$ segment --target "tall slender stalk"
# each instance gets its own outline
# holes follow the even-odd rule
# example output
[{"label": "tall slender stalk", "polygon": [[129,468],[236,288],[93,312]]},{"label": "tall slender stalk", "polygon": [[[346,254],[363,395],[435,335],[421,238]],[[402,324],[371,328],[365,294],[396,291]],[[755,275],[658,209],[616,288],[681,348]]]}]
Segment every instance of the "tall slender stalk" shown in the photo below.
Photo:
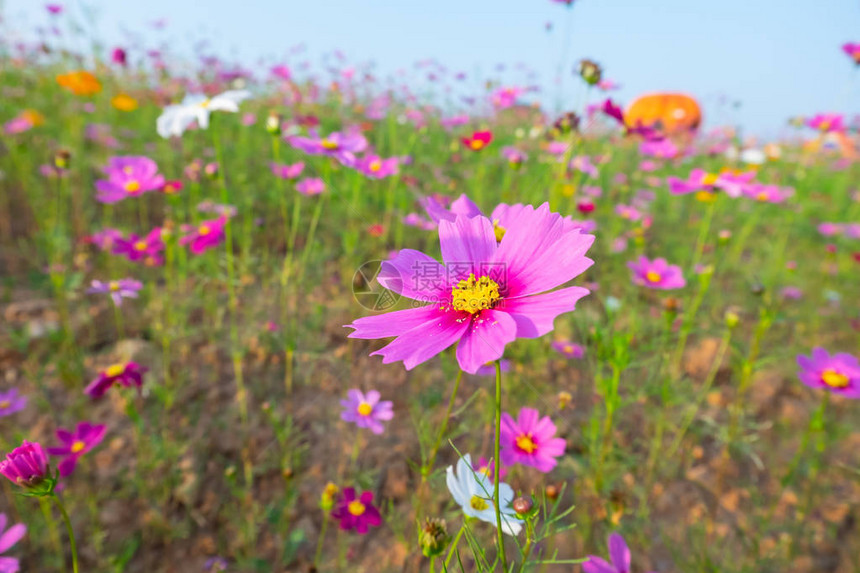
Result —
[{"label": "tall slender stalk", "polygon": [[69,517],[64,505],[57,494],[55,493],[51,496],[61,513],[68,533],[70,543],[73,571],[73,573],[78,573],[78,562],[76,541],[73,528],[70,521]]},{"label": "tall slender stalk", "polygon": [[459,370],[457,375],[452,393],[450,398],[442,424],[429,456],[427,462],[422,470],[422,483],[426,482],[427,478],[432,470],[437,454],[446,431],[463,375],[463,371]]},{"label": "tall slender stalk", "polygon": [[498,550],[504,573],[508,571],[504,542],[499,492],[500,484],[500,470],[501,466],[500,459],[501,410],[502,394],[501,363],[498,359],[495,364],[496,372],[495,395],[495,424],[494,457],[494,503],[497,528]]}]

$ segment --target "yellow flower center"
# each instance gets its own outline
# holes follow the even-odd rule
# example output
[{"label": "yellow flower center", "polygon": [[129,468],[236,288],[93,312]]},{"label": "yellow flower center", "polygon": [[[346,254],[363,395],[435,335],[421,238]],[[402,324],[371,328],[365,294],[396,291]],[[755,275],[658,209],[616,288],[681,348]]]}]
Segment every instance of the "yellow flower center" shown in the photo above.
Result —
[{"label": "yellow flower center", "polygon": [[0,410],[3,410],[8,408],[11,406],[11,402],[7,400],[2,400],[4,401],[0,401]]},{"label": "yellow flower center", "polygon": [[702,180],[702,184],[707,186],[711,186],[715,185],[718,179],[718,175],[709,173],[704,176]]},{"label": "yellow flower center", "polygon": [[698,191],[695,195],[696,200],[704,203],[708,203],[712,202],[716,200],[716,194],[704,190],[702,191]]},{"label": "yellow flower center", "polygon": [[124,188],[126,192],[130,193],[134,193],[139,191],[141,187],[140,183],[135,180],[130,180],[124,184]]},{"label": "yellow flower center", "polygon": [[478,150],[482,149],[484,146],[484,142],[481,140],[477,139],[473,139],[470,143],[470,148],[477,151]]},{"label": "yellow flower center", "polygon": [[487,476],[490,477],[491,475],[489,466],[481,466],[477,471],[478,474],[482,474]]},{"label": "yellow flower center", "polygon": [[831,126],[831,121],[827,120],[825,120],[820,123],[819,128],[822,131],[828,131]]},{"label": "yellow flower center", "polygon": [[378,160],[375,160],[370,163],[369,167],[370,171],[375,172],[376,172],[380,171],[382,167],[382,163]]},{"label": "yellow flower center", "polygon": [[211,99],[207,98],[202,102],[200,103],[200,107],[206,109],[210,105],[211,101]]},{"label": "yellow flower center", "polygon": [[526,434],[522,434],[516,438],[516,446],[521,450],[529,454],[533,454],[536,449],[537,451],[537,446],[530,435]]},{"label": "yellow flower center", "polygon": [[360,516],[365,513],[366,507],[363,503],[357,500],[352,500],[348,505],[348,509],[349,513],[355,516]]},{"label": "yellow flower center", "polygon": [[145,251],[147,248],[147,242],[142,240],[141,240],[134,243],[133,248],[138,251]]},{"label": "yellow flower center", "polygon": [[506,228],[502,227],[497,220],[493,220],[493,225],[495,237],[497,242],[501,242],[506,233]]},{"label": "yellow flower center", "polygon": [[646,274],[646,280],[651,283],[656,283],[661,282],[662,278],[661,274],[654,271],[648,271]]},{"label": "yellow flower center", "polygon": [[74,453],[78,453],[82,451],[83,451],[86,446],[85,442],[78,440],[73,443],[71,447],[71,452]]},{"label": "yellow flower center", "polygon": [[569,354],[574,352],[574,348],[573,346],[568,344],[563,347],[564,354],[565,353]]},{"label": "yellow flower center", "polygon": [[828,386],[834,388],[846,388],[849,383],[849,379],[847,376],[832,369],[825,369],[821,375],[821,381]]},{"label": "yellow flower center", "polygon": [[470,504],[471,508],[477,511],[483,511],[488,509],[489,505],[485,499],[480,497],[474,494],[470,500]]},{"label": "yellow flower center", "polygon": [[330,150],[334,150],[338,149],[339,145],[338,143],[327,138],[325,138],[321,140],[321,144],[324,149]]},{"label": "yellow flower center", "polygon": [[108,367],[104,372],[107,377],[112,378],[116,377],[124,373],[126,366],[125,364],[115,364]]},{"label": "yellow flower center", "polygon": [[755,197],[760,201],[767,201],[768,199],[769,198],[767,193],[765,192],[761,192]]},{"label": "yellow flower center", "polygon": [[362,416],[368,416],[372,413],[373,409],[371,405],[365,402],[361,402],[357,409],[358,413]]},{"label": "yellow flower center", "polygon": [[455,310],[464,311],[475,314],[483,310],[492,308],[495,303],[501,298],[499,292],[499,284],[486,276],[481,276],[478,280],[473,273],[470,273],[469,278],[460,281],[452,290],[452,294],[453,300],[452,305]]},{"label": "yellow flower center", "polygon": [[198,234],[202,236],[206,236],[207,235],[211,232],[211,228],[207,225],[201,225],[198,229]]},{"label": "yellow flower center", "polygon": [[109,289],[114,292],[120,290],[120,286],[118,282],[119,281],[110,281],[109,285]]}]

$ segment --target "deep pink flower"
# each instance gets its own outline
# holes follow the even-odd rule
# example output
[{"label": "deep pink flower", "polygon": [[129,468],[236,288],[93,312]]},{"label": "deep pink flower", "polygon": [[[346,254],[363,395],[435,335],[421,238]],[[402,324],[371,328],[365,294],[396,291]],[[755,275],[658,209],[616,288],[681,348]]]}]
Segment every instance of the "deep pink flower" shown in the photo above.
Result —
[{"label": "deep pink flower", "polygon": [[281,64],[275,66],[270,69],[270,73],[275,77],[288,82],[291,78],[291,70],[287,65]]},{"label": "deep pink flower", "polygon": [[372,154],[368,154],[356,160],[353,166],[357,170],[369,178],[380,179],[397,174],[399,170],[399,161],[397,157],[393,157],[384,159],[377,155]]},{"label": "deep pink flower", "polygon": [[138,196],[146,192],[158,190],[164,185],[164,177],[158,174],[158,166],[153,160],[142,156],[124,156],[110,158],[108,166],[103,170],[108,177],[108,180],[97,180],[95,184],[97,191],[96,201],[110,204],[118,202],[126,198]]},{"label": "deep pink flower", "polygon": [[375,434],[382,434],[385,428],[382,422],[390,420],[394,417],[391,401],[380,401],[380,393],[375,390],[370,390],[366,394],[357,389],[350,389],[347,394],[348,398],[339,402],[344,409],[341,413],[341,419],[348,422],[354,423],[361,428],[368,428]]},{"label": "deep pink flower", "polygon": [[112,50],[111,57],[112,62],[121,66],[125,67],[127,64],[127,54],[125,50],[121,47],[117,47]]},{"label": "deep pink flower", "polygon": [[366,534],[370,526],[377,527],[382,524],[382,518],[377,508],[373,506],[373,493],[368,491],[364,492],[357,498],[355,488],[349,487],[343,489],[342,495],[330,516],[339,521],[340,530],[355,530],[360,534]]},{"label": "deep pink flower", "polygon": [[402,218],[403,224],[419,228],[425,230],[434,230],[438,227],[434,221],[423,218],[422,216],[416,213],[410,213]]},{"label": "deep pink flower", "polygon": [[293,179],[298,177],[302,172],[305,166],[304,162],[300,162],[290,165],[271,162],[270,165],[271,170],[274,175],[282,179]]},{"label": "deep pink flower", "polygon": [[798,376],[803,383],[812,388],[819,389],[823,388],[847,398],[860,399],[860,365],[857,358],[847,353],[838,353],[831,356],[824,348],[818,347],[813,349],[811,356],[801,355],[797,356],[797,362],[800,369]]},{"label": "deep pink flower", "polygon": [[842,45],[842,49],[844,53],[851,57],[855,64],[860,65],[860,43],[854,43],[850,42]]},{"label": "deep pink flower", "polygon": [[714,174],[708,173],[701,169],[695,169],[690,172],[687,181],[671,176],[666,179],[670,192],[674,194],[685,194],[703,191],[723,190],[730,197],[736,198],[742,195],[746,188],[750,186],[755,175],[754,171],[739,173],[724,173]]},{"label": "deep pink flower", "polygon": [[79,459],[103,441],[106,431],[106,425],[93,425],[88,422],[80,422],[73,433],[60,427],[55,434],[63,445],[46,449],[51,456],[63,456],[63,460],[57,466],[62,477],[66,477],[72,474]]},{"label": "deep pink flower", "polygon": [[135,234],[131,234],[127,237],[112,238],[113,243],[112,252],[114,254],[124,256],[130,261],[135,262],[139,261],[148,266],[159,266],[164,262],[161,253],[166,248],[162,238],[163,231],[160,227],[156,227],[149,232],[145,237],[141,237]]},{"label": "deep pink flower", "polygon": [[594,556],[589,556],[588,560],[582,564],[583,573],[631,573],[631,554],[627,545],[622,536],[616,533],[612,533],[609,537],[608,541],[611,564],[600,557]]},{"label": "deep pink flower", "polygon": [[125,387],[135,386],[141,389],[143,381],[143,376],[148,369],[134,362],[126,362],[112,365],[105,369],[99,372],[97,377],[88,386],[83,392],[93,398],[101,398],[112,385],[121,385]]},{"label": "deep pink flower", "polygon": [[825,133],[836,132],[841,132],[845,130],[844,118],[842,114],[826,113],[824,114],[818,114],[811,118],[807,122],[807,126]]},{"label": "deep pink flower", "polygon": [[63,5],[59,4],[46,4],[45,6],[47,10],[50,14],[57,15],[63,12]]},{"label": "deep pink flower", "polygon": [[50,479],[50,473],[47,455],[39,443],[32,443],[25,440],[21,445],[6,455],[5,459],[0,462],[0,473],[14,483],[27,489],[37,489]]},{"label": "deep pink flower", "polygon": [[472,151],[480,151],[490,144],[493,137],[491,131],[476,131],[469,137],[465,137],[461,138],[462,144]]},{"label": "deep pink flower", "polygon": [[669,290],[683,288],[686,284],[682,271],[678,265],[669,265],[665,259],[661,258],[657,258],[652,261],[641,255],[637,262],[629,262],[628,266],[633,273],[632,280],[634,284],[654,289]]},{"label": "deep pink flower", "polygon": [[590,291],[581,287],[557,288],[582,273],[594,263],[584,255],[595,239],[574,229],[546,203],[536,209],[531,206],[510,206],[508,215],[510,222],[501,234],[491,220],[484,217],[457,216],[454,221],[443,220],[438,223],[443,264],[419,251],[404,248],[392,259],[383,263],[377,281],[383,286],[407,298],[430,303],[426,306],[357,319],[347,327],[355,329],[348,337],[367,339],[397,337],[394,341],[372,354],[383,356],[383,364],[402,360],[406,369],[411,369],[458,342],[456,354],[460,367],[472,375],[482,366],[501,357],[507,344],[518,338],[535,338],[551,332],[556,316],[574,310],[577,301]]},{"label": "deep pink flower", "polygon": [[202,222],[195,227],[183,227],[187,234],[179,239],[179,245],[190,245],[190,250],[193,254],[198,255],[209,249],[217,246],[225,240],[225,226],[227,222],[227,217],[222,216],[215,219],[207,220]]},{"label": "deep pink flower", "polygon": [[551,471],[557,464],[556,458],[564,454],[566,443],[564,439],[555,437],[556,427],[548,416],[540,418],[537,410],[530,408],[521,408],[516,422],[507,412],[502,415],[500,436],[501,444],[501,461],[507,465],[521,464],[533,467],[544,473]]},{"label": "deep pink flower", "polygon": [[504,88],[499,88],[491,94],[491,101],[494,107],[498,110],[509,108],[515,105],[519,96],[526,90],[520,87],[502,87]]},{"label": "deep pink flower", "polygon": [[[26,533],[28,528],[23,524],[15,524],[7,529],[8,519],[5,513],[0,513],[0,554],[4,553],[13,547]],[[20,564],[17,558],[0,556],[0,573],[18,573],[20,569]]]}]

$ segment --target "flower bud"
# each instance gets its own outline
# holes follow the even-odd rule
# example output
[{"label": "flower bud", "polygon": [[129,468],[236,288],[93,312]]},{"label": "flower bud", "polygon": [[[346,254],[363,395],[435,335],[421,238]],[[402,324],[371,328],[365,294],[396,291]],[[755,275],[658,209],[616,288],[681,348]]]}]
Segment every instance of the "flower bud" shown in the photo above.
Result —
[{"label": "flower bud", "polygon": [[569,392],[565,391],[560,391],[557,396],[559,409],[562,410],[566,408],[572,401],[572,396]]},{"label": "flower bud", "polygon": [[266,120],[265,127],[268,133],[274,136],[278,136],[281,134],[282,128],[281,130],[282,119],[281,115],[273,111],[269,113],[269,114]]},{"label": "flower bud", "polygon": [[328,512],[332,510],[336,501],[336,497],[339,493],[339,487],[330,481],[325,487],[321,496],[320,507],[324,512]]},{"label": "flower bud", "polygon": [[419,542],[422,552],[425,557],[430,557],[437,556],[443,553],[450,541],[445,520],[437,518],[427,518],[419,534]]},{"label": "flower bud", "polygon": [[15,484],[27,490],[27,495],[36,496],[44,496],[51,495],[56,485],[56,479],[50,476],[50,467],[46,453],[40,444],[29,442],[25,440],[22,445],[10,452],[3,461],[0,461],[0,473]]},{"label": "flower bud", "polygon": [[516,497],[512,503],[512,507],[517,514],[519,518],[526,520],[534,516],[537,512],[538,508],[530,497]]},{"label": "flower bud", "polygon": [[62,149],[56,152],[53,159],[54,165],[57,169],[63,170],[68,169],[70,165],[71,154],[68,150]]},{"label": "flower bud", "polygon": [[729,308],[725,313],[724,317],[727,328],[735,328],[738,324],[740,320],[740,316],[736,310]]},{"label": "flower bud", "polygon": [[579,74],[585,82],[591,85],[596,85],[602,80],[602,69],[598,63],[588,59],[584,59],[580,61],[579,68]]},{"label": "flower bud", "polygon": [[556,500],[560,494],[559,489],[556,485],[550,484],[545,487],[545,494],[548,500]]}]

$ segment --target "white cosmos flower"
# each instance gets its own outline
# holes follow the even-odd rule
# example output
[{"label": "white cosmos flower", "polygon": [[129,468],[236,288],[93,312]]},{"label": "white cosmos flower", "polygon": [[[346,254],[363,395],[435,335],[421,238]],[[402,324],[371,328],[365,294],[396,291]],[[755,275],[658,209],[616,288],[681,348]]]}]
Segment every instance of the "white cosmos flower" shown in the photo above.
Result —
[{"label": "white cosmos flower", "polygon": [[[462,508],[466,516],[474,517],[486,522],[496,525],[496,518],[493,500],[494,486],[487,475],[475,471],[472,467],[470,455],[466,454],[457,462],[456,475],[453,466],[447,467],[447,486],[455,500]],[[499,483],[499,491],[500,507],[503,532],[510,535],[517,535],[522,529],[522,520],[516,517],[516,513],[510,506],[514,498],[514,491],[508,484]]]},{"label": "white cosmos flower", "polygon": [[196,120],[201,129],[207,129],[209,122],[209,114],[214,111],[239,112],[239,103],[252,96],[248,90],[230,90],[216,96],[209,98],[202,94],[187,94],[181,103],[167,106],[157,120],[157,133],[164,138],[168,138],[172,136],[181,136],[188,127]]}]

